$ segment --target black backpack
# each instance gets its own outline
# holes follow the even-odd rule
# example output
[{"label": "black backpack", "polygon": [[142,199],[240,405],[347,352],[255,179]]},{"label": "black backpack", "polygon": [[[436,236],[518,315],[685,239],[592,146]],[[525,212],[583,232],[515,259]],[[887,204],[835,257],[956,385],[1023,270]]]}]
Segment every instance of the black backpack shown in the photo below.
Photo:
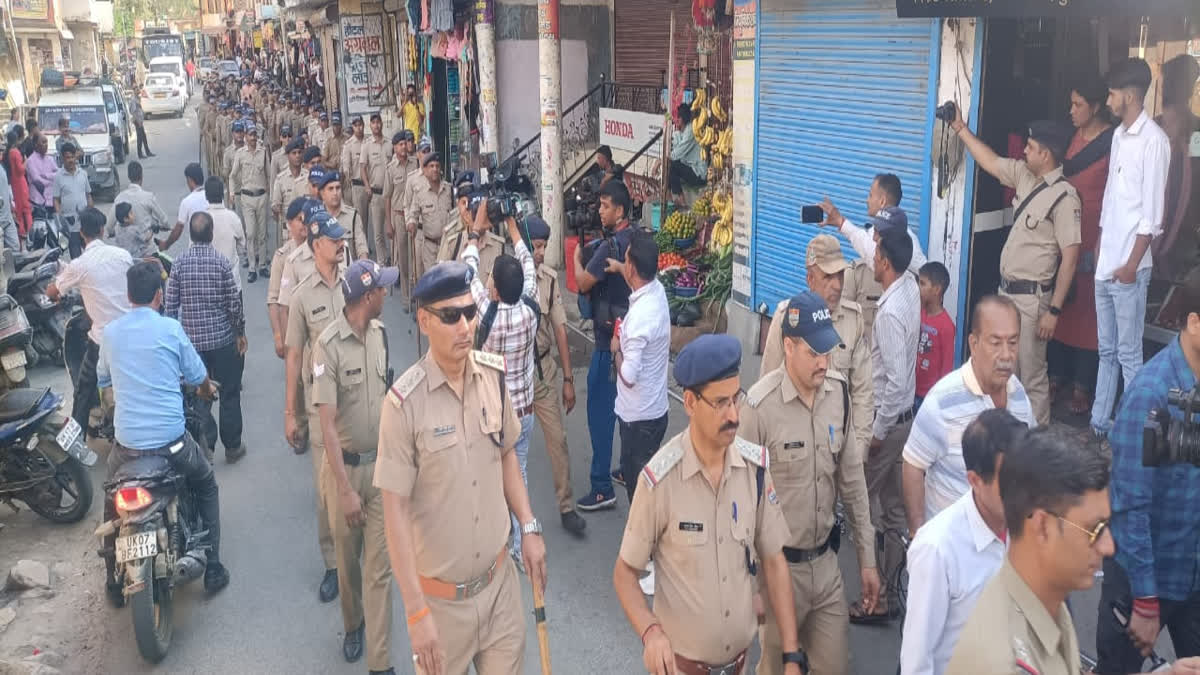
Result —
[{"label": "black backpack", "polygon": [[[477,329],[474,348],[478,350],[482,350],[490,332],[500,305],[499,301],[492,301],[483,315]],[[540,326],[541,314],[537,300],[522,294],[520,301],[533,310],[536,320],[534,332],[535,337]]]}]

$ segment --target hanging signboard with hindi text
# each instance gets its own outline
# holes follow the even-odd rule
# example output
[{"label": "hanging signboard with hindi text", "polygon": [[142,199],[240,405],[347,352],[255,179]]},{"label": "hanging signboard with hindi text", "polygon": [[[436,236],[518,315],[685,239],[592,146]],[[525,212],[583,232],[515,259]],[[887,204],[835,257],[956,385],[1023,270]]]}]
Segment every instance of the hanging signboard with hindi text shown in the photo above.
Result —
[{"label": "hanging signboard with hindi text", "polygon": [[349,115],[373,112],[381,105],[387,102],[379,99],[387,82],[382,14],[344,15],[340,18],[345,67],[342,71],[346,93],[347,109]]}]

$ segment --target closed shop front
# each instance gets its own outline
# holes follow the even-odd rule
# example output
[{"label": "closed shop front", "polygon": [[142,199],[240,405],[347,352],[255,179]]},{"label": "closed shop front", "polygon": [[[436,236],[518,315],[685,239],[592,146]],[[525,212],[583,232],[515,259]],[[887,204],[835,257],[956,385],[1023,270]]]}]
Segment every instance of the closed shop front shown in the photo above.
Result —
[{"label": "closed shop front", "polygon": [[[614,78],[617,83],[635,85],[666,86],[665,76],[668,68],[671,14],[675,14],[675,69],[686,68],[694,73],[698,67],[696,35],[691,14],[691,3],[683,0],[615,0],[614,7]],[[695,84],[689,80],[689,86]]]},{"label": "closed shop front", "polygon": [[[923,248],[928,249],[931,153],[940,35],[939,22],[928,19],[897,19],[894,0],[762,0],[758,27],[757,102],[752,238],[752,308],[762,311],[804,287],[804,249],[821,228],[800,223],[801,206],[819,204],[826,195],[856,224],[864,221],[866,195],[875,174],[894,173],[901,179],[910,227],[919,232]],[[846,256],[853,257],[851,246],[842,238]]]}]

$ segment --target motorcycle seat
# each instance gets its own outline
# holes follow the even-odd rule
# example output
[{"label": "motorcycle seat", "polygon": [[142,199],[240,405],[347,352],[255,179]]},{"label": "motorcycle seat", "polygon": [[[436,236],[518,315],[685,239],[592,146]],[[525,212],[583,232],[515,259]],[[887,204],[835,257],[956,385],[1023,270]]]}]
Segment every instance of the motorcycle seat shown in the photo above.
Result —
[{"label": "motorcycle seat", "polygon": [[17,272],[8,278],[8,287],[13,289],[20,288],[26,285],[37,281],[37,268]]},{"label": "motorcycle seat", "polygon": [[0,423],[6,423],[20,420],[30,416],[44,396],[50,392],[49,388],[34,389],[29,387],[24,389],[13,389],[0,396]]},{"label": "motorcycle seat", "polygon": [[170,475],[172,471],[168,457],[161,455],[145,455],[124,462],[111,476],[109,483],[118,483],[126,481],[160,478]]},{"label": "motorcycle seat", "polygon": [[36,251],[28,252],[14,252],[14,266],[19,269],[29,264],[37,261],[41,259],[44,253],[41,249]]}]

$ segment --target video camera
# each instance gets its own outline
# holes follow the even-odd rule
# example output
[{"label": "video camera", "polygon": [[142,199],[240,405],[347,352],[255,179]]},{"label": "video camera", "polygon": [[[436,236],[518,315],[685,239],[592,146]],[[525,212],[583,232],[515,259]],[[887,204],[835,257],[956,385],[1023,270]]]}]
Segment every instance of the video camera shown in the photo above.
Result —
[{"label": "video camera", "polygon": [[1166,407],[1152,410],[1148,413],[1143,432],[1143,466],[1158,467],[1168,464],[1189,463],[1200,468],[1200,421],[1196,420],[1200,412],[1200,386],[1185,392],[1179,389],[1168,390],[1168,406],[1182,410],[1183,418],[1173,418]]},{"label": "video camera", "polygon": [[508,217],[521,218],[536,213],[536,206],[532,199],[533,190],[531,180],[520,171],[521,161],[519,156],[514,156],[502,163],[492,174],[492,178],[489,182],[487,169],[481,169],[473,181],[472,197],[469,202],[469,209],[474,212],[482,201],[486,200],[486,213],[491,224],[499,228]]}]

